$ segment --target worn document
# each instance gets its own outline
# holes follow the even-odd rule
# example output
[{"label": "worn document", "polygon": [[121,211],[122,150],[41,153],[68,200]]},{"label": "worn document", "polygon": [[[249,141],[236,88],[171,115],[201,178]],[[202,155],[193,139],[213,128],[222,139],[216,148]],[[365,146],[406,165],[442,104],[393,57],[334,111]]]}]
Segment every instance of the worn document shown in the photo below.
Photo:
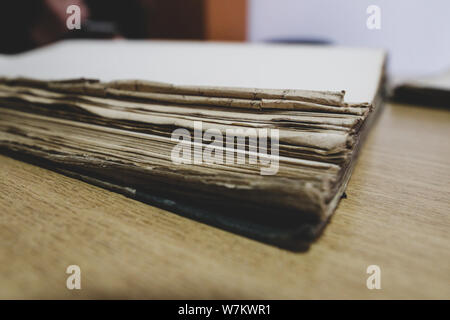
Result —
[{"label": "worn document", "polygon": [[[376,115],[380,111],[385,55],[382,51],[342,48],[265,45],[208,44],[184,42],[75,41],[62,43],[11,59],[0,57],[0,62],[9,62],[0,78],[0,147],[3,152],[189,217],[248,237],[293,250],[303,249],[319,235],[331,216],[345,191],[360,147]],[[97,52],[96,61],[91,52]]]}]

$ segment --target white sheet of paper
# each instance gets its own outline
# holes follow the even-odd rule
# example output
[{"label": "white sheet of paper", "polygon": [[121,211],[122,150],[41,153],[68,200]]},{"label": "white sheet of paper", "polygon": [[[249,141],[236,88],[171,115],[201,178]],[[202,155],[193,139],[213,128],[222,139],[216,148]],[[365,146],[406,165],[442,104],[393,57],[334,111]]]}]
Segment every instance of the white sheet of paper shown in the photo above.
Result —
[{"label": "white sheet of paper", "polygon": [[279,89],[346,90],[346,102],[371,102],[376,93],[384,62],[385,54],[383,50],[324,46],[307,46],[293,45],[171,41],[137,40],[70,40],[14,56],[0,56],[0,76],[14,77],[21,76],[46,80],[76,78],[95,78],[105,81],[124,79],[134,79],[158,81],[184,85],[203,85]]}]

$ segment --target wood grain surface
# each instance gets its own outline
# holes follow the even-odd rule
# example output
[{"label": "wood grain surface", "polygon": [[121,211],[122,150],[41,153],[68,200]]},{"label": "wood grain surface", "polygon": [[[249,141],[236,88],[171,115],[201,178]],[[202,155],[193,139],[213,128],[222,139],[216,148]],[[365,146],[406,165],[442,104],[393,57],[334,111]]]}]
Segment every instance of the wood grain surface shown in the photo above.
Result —
[{"label": "wood grain surface", "polygon": [[[238,236],[167,212],[85,183],[5,156],[0,157],[0,298],[267,298],[274,299],[359,298],[363,299],[398,298],[450,298],[450,111],[399,105],[387,105],[365,145],[347,190],[348,198],[342,200],[331,222],[320,239],[305,253],[293,253]],[[81,267],[81,290],[67,290],[65,269],[73,263]],[[381,290],[369,290],[366,286],[366,267],[373,264],[381,267]]]}]

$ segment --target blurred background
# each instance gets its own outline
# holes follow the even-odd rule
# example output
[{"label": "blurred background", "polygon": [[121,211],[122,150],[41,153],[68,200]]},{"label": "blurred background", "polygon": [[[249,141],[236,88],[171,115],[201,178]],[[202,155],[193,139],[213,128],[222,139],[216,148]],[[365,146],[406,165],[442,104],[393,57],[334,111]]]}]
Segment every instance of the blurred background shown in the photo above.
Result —
[{"label": "blurred background", "polygon": [[[328,44],[386,48],[389,53],[388,73],[398,76],[417,76],[437,73],[450,68],[450,1],[446,0],[234,0],[10,0],[3,0],[0,5],[0,53],[11,54],[26,51],[61,39],[74,38],[188,39],[225,41],[274,42]],[[81,8],[82,30],[68,30],[66,26],[67,6],[75,4]],[[380,7],[381,29],[370,29],[365,25],[369,15],[366,11],[371,4]]]}]

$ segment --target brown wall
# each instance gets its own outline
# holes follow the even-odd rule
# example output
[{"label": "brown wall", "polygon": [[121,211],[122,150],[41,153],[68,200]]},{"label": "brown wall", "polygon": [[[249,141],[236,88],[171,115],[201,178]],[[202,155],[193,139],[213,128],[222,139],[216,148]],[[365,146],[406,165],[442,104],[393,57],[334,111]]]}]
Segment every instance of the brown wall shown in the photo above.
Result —
[{"label": "brown wall", "polygon": [[145,21],[147,26],[147,36],[151,38],[190,39],[223,40],[238,41],[246,41],[247,17],[247,0],[145,0],[147,13]]},{"label": "brown wall", "polygon": [[153,0],[148,2],[148,14],[147,19],[148,37],[153,38],[186,39],[205,39],[205,2],[209,0]]},{"label": "brown wall", "polygon": [[205,0],[205,38],[209,40],[221,40],[244,41],[246,40],[247,21],[247,0]]}]

